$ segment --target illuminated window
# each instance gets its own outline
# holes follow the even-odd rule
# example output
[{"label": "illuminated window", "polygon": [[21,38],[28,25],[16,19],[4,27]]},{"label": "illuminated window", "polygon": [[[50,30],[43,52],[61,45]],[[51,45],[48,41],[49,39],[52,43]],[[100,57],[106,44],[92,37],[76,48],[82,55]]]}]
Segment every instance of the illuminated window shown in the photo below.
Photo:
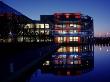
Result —
[{"label": "illuminated window", "polygon": [[63,34],[66,34],[67,32],[63,30]]},{"label": "illuminated window", "polygon": [[58,30],[58,33],[61,34],[62,34],[62,30]]},{"label": "illuminated window", "polygon": [[74,24],[70,24],[70,27],[74,27]]},{"label": "illuminated window", "polygon": [[66,24],[63,24],[63,28],[66,28]]},{"label": "illuminated window", "polygon": [[74,33],[77,33],[77,30],[74,30]]},{"label": "illuminated window", "polygon": [[73,41],[73,37],[68,38],[71,40],[69,41]]},{"label": "illuminated window", "polygon": [[72,34],[73,34],[73,30],[70,30],[69,33]]},{"label": "illuminated window", "polygon": [[33,28],[33,24],[28,24],[23,28]]},{"label": "illuminated window", "polygon": [[75,29],[77,26],[75,23],[74,25]]},{"label": "illuminated window", "polygon": [[77,25],[77,28],[80,28],[81,26],[82,25]]},{"label": "illuminated window", "polygon": [[58,37],[58,43],[62,43],[63,41],[63,37]]},{"label": "illuminated window", "polygon": [[56,51],[58,52],[62,52],[63,50],[64,49],[60,48]]},{"label": "illuminated window", "polygon": [[80,18],[80,15],[76,15],[75,18]]},{"label": "illuminated window", "polygon": [[57,25],[57,27],[62,28],[62,25]]},{"label": "illuminated window", "polygon": [[45,61],[46,62],[42,64],[44,65],[50,65],[50,61]]},{"label": "illuminated window", "polygon": [[69,15],[66,15],[66,18],[69,18]]},{"label": "illuminated window", "polygon": [[66,37],[63,37],[64,42],[66,42]]},{"label": "illuminated window", "polygon": [[36,28],[39,28],[39,24],[36,24]]},{"label": "illuminated window", "polygon": [[74,64],[78,64],[78,60],[76,60],[75,59]]},{"label": "illuminated window", "polygon": [[73,37],[74,41],[78,41],[78,37]]},{"label": "illuminated window", "polygon": [[78,52],[78,47],[74,47],[74,52]]},{"label": "illuminated window", "polygon": [[66,47],[62,47],[58,49],[57,52],[67,52],[67,51]]},{"label": "illuminated window", "polygon": [[39,27],[40,28],[44,28],[44,24],[40,24]]},{"label": "illuminated window", "polygon": [[73,52],[73,47],[70,47],[70,52]]},{"label": "illuminated window", "polygon": [[49,24],[45,24],[45,28],[49,28]]}]

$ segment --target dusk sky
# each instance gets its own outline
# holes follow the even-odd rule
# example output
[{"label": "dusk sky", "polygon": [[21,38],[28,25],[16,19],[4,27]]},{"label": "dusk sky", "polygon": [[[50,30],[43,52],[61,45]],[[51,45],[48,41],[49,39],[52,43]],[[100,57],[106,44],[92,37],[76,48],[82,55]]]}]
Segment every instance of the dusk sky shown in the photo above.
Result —
[{"label": "dusk sky", "polygon": [[110,0],[1,0],[4,2],[15,9],[19,11],[25,15],[32,19],[37,20],[39,19],[40,15],[48,15],[48,14],[50,15],[56,12],[81,12],[83,14],[88,15],[92,17],[93,17],[94,21],[94,28],[95,32],[110,32],[110,4]]}]

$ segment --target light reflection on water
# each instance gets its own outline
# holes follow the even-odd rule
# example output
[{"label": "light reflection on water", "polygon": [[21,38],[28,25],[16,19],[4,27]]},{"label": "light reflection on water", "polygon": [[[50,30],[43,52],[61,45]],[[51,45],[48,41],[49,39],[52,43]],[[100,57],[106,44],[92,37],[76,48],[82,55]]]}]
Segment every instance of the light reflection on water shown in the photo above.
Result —
[{"label": "light reflection on water", "polygon": [[[48,81],[57,82],[55,81],[59,82],[63,81],[64,82],[74,82],[72,81],[79,82],[100,82],[98,81],[105,82],[110,82],[109,75],[110,77],[110,63],[109,65],[110,59],[110,47],[108,46],[94,46],[94,47],[90,45],[85,45],[87,46],[82,45],[84,46],[68,46],[64,47],[62,46],[58,49],[56,53],[52,54],[50,58],[46,59],[45,60],[42,64],[40,68],[34,72],[32,76],[30,78],[29,82],[46,82]],[[77,49],[79,50],[74,50]]]}]

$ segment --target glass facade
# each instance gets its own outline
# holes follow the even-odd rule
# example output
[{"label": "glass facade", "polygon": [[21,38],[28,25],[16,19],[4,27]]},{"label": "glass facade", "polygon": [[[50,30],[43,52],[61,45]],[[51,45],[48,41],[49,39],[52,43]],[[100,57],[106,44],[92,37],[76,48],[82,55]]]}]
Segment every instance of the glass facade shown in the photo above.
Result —
[{"label": "glass facade", "polygon": [[[93,28],[93,21],[91,17],[82,15],[83,14],[77,13],[55,13],[54,15],[55,25],[53,34],[55,38],[54,39],[55,43],[71,43],[75,42],[80,43],[89,43],[89,40],[90,38],[92,41],[90,43],[92,43],[94,34],[93,33],[94,29]],[[89,37],[89,39],[87,38]]]}]

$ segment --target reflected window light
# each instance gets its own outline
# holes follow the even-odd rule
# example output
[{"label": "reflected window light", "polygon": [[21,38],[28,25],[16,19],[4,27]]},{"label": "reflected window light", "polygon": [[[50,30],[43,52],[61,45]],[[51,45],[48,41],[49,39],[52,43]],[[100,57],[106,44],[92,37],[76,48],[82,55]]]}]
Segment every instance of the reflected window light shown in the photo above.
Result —
[{"label": "reflected window light", "polygon": [[74,60],[74,64],[78,64],[78,60]]},{"label": "reflected window light", "polygon": [[23,37],[18,37],[17,40],[19,42],[23,42]]},{"label": "reflected window light", "polygon": [[85,27],[87,25],[86,21],[85,23]]},{"label": "reflected window light", "polygon": [[40,33],[44,34],[44,30],[40,30]]},{"label": "reflected window light", "polygon": [[64,59],[65,57],[66,59],[66,55],[62,55]]},{"label": "reflected window light", "polygon": [[73,62],[70,62],[70,64],[73,64]]},{"label": "reflected window light", "polygon": [[14,63],[10,63],[10,72],[14,72]]},{"label": "reflected window light", "polygon": [[107,49],[106,51],[108,52],[110,50]]},{"label": "reflected window light", "polygon": [[81,64],[81,60],[77,61],[80,63],[78,64]]},{"label": "reflected window light", "polygon": [[100,48],[100,52],[102,50],[101,46]]},{"label": "reflected window light", "polygon": [[70,71],[67,71],[67,75],[70,75]]},{"label": "reflected window light", "polygon": [[77,58],[77,55],[73,56],[76,58]]},{"label": "reflected window light", "polygon": [[85,46],[85,51],[87,49]]},{"label": "reflected window light", "polygon": [[45,61],[46,62],[42,64],[44,65],[50,65],[50,61]]}]

